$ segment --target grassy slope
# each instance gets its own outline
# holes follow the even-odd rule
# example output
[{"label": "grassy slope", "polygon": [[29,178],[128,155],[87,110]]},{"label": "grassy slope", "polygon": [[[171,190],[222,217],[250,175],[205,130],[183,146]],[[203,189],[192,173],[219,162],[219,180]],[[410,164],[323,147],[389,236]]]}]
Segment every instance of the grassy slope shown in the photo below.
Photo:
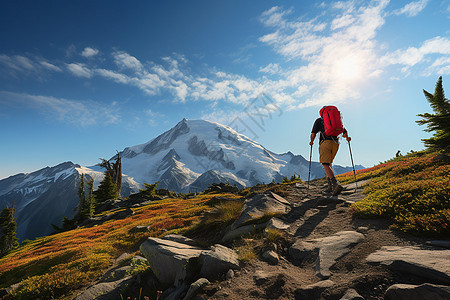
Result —
[{"label": "grassy slope", "polygon": [[[6,256],[0,259],[0,289],[14,284],[21,283],[13,292],[15,299],[34,299],[39,298],[46,299],[59,298],[85,285],[101,276],[112,263],[113,259],[125,252],[135,252],[143,240],[150,236],[159,236],[172,232],[182,232],[199,219],[200,215],[211,207],[205,204],[215,196],[230,198],[239,198],[239,196],[228,194],[208,194],[189,199],[169,199],[153,202],[147,206],[134,209],[134,215],[123,220],[109,221],[101,225],[89,228],[81,228],[41,238],[27,243]],[[140,225],[150,226],[149,232],[141,233],[130,233],[131,229]]]},{"label": "grassy slope", "polygon": [[[371,179],[364,192],[368,196],[363,200],[353,205],[356,217],[381,217],[391,219],[395,228],[413,234],[430,237],[448,238],[450,234],[450,165],[448,156],[439,155],[435,153],[418,152],[402,157],[396,158],[372,168],[356,171],[357,180]],[[353,181],[353,173],[346,173],[338,177],[344,184]]]}]

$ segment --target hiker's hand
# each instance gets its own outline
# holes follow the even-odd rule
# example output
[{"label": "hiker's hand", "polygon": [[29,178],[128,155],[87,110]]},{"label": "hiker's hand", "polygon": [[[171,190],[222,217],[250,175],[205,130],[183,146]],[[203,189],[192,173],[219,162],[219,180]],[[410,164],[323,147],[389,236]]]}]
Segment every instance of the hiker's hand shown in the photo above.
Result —
[{"label": "hiker's hand", "polygon": [[308,144],[311,146],[313,146],[314,142],[312,141]]},{"label": "hiker's hand", "polygon": [[351,141],[351,137],[347,136],[346,139],[349,143]]}]

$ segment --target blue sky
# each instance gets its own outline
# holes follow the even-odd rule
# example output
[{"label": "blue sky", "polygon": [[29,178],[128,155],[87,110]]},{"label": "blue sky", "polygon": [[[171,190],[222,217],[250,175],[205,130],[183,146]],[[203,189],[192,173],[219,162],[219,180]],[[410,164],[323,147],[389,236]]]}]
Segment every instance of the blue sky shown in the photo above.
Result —
[{"label": "blue sky", "polygon": [[[404,152],[424,149],[420,139],[430,136],[414,123],[417,114],[431,111],[421,89],[433,92],[438,77],[443,76],[444,90],[449,91],[448,76],[450,72],[450,0],[392,1],[356,1],[77,1],[0,1],[0,178],[70,161],[86,166],[98,163],[100,158],[108,158],[126,147],[146,142],[172,127],[183,118],[209,120],[229,125],[277,153],[290,151],[308,158],[310,130],[319,110],[325,104],[336,104],[343,113],[345,125],[352,139],[352,149],[355,162],[369,167],[394,156],[398,149]],[[344,165],[351,165],[347,144],[343,144],[335,162]],[[319,160],[315,143],[313,160]]]}]

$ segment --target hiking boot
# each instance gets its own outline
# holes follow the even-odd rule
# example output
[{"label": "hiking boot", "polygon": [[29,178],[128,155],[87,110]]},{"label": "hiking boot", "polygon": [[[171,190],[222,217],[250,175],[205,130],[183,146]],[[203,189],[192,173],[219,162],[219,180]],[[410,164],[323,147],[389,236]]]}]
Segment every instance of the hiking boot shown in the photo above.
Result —
[{"label": "hiking boot", "polygon": [[332,185],[332,196],[336,196],[340,194],[343,189],[342,185],[338,182],[336,178],[335,177],[331,179]]},{"label": "hiking boot", "polygon": [[327,181],[328,185],[326,189],[325,188],[325,193],[331,193],[333,190],[331,179],[327,177]]}]

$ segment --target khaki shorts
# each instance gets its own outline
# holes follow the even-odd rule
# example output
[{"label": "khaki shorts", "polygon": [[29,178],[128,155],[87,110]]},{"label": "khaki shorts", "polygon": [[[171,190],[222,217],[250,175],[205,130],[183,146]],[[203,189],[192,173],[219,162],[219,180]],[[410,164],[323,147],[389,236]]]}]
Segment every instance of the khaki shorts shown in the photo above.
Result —
[{"label": "khaki shorts", "polygon": [[332,140],[325,140],[319,145],[319,149],[320,163],[323,164],[332,164],[333,161],[338,151],[339,145],[338,143]]}]

